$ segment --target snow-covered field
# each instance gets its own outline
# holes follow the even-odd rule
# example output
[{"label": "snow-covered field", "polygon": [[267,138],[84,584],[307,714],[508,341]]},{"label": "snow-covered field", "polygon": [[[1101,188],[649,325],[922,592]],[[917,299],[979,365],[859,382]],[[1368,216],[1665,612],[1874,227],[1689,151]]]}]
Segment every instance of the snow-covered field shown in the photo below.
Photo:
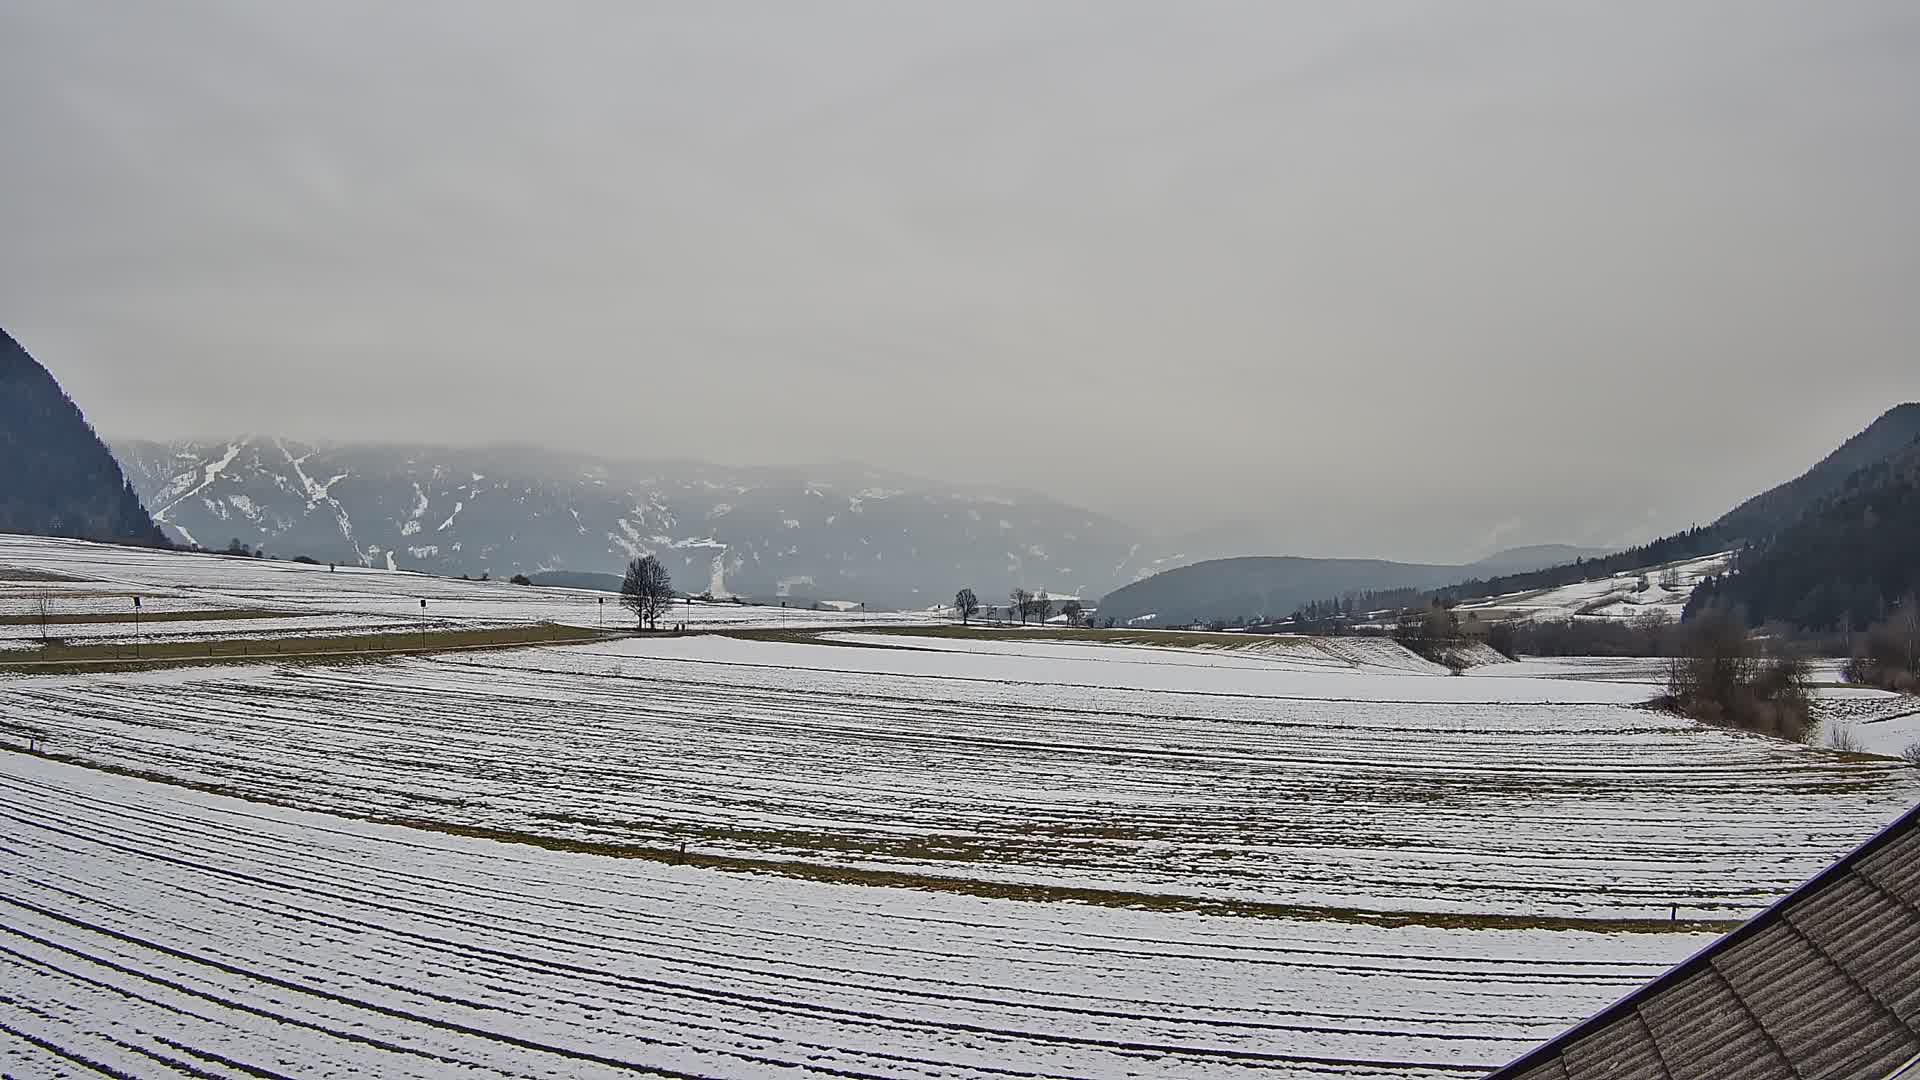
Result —
[{"label": "snow-covered field", "polygon": [[[1474,616],[1489,621],[1508,619],[1564,620],[1582,617],[1626,620],[1655,614],[1678,622],[1695,587],[1703,578],[1724,571],[1732,557],[1730,552],[1605,577],[1556,588],[1490,597],[1461,603],[1455,610],[1462,620]],[[1639,588],[1644,578],[1648,588]]]},{"label": "snow-covered field", "polygon": [[218,669],[23,679],[0,682],[0,725],[37,732],[51,751],[85,761],[150,771],[310,808],[664,849],[686,842],[695,852],[1008,885],[1145,894],[1192,908],[1221,903],[1516,917],[1742,916],[1769,902],[1920,797],[1920,775],[1623,707],[1639,690],[1611,682],[1300,669],[1232,653],[1191,653],[1191,664],[1168,663],[1161,650],[1104,650],[1144,659],[1083,659],[1088,646],[1019,642],[1014,653],[760,641],[707,636],[424,658],[358,667]]},{"label": "snow-covered field", "polygon": [[[1849,745],[1867,753],[1893,757],[1920,743],[1920,699],[1866,686],[1840,685],[1842,661],[1818,660],[1809,665],[1816,685],[1813,714],[1822,724],[1814,739],[1824,746]],[[1611,658],[1573,657],[1529,659],[1486,669],[1478,673],[1492,677],[1570,680],[1586,686],[1602,682],[1630,688],[1626,695],[1643,699],[1664,691],[1671,661],[1661,658]]]},{"label": "snow-covered field", "polygon": [[[840,619],[816,640],[700,635],[313,666],[268,665],[0,678],[0,1076],[245,1076],[1160,1077],[1467,1077],[1513,1057],[1705,944],[1700,923],[1740,919],[1777,898],[1920,799],[1920,770],[1718,730],[1640,709],[1650,671],[1597,660],[1499,664],[1451,677],[1387,641],[1263,639],[1220,647],[877,632]],[[406,617],[426,589],[436,616],[511,621],[571,594],[369,571],[134,553],[79,544],[71,552],[0,538],[0,567],[31,565],[225,608],[264,607],[294,620]],[[1859,727],[1902,724],[1884,698],[1849,691],[1834,700]]]},{"label": "snow-covered field", "polygon": [[[343,566],[336,569],[289,562],[163,552],[0,533],[0,578],[8,571],[50,572],[81,580],[74,582],[11,581],[0,584],[1,614],[28,614],[38,592],[67,592],[87,597],[86,603],[71,601],[71,610],[130,610],[132,594],[172,610],[261,609],[290,613],[324,612],[387,619],[428,619],[492,625],[549,622],[573,626],[619,628],[632,623],[615,596],[603,592],[442,578],[412,573]],[[695,602],[676,605],[666,620],[696,628],[897,625],[929,621],[927,613],[788,610],[774,607]],[[56,601],[56,610],[69,611],[69,601]]]},{"label": "snow-covered field", "polygon": [[0,849],[0,1073],[13,1077],[120,1076],[667,1077],[1468,1077],[1509,1058],[1641,982],[1707,940],[1706,935],[1388,927],[1320,920],[1247,920],[818,883],[541,850],[309,814],[0,753]]}]

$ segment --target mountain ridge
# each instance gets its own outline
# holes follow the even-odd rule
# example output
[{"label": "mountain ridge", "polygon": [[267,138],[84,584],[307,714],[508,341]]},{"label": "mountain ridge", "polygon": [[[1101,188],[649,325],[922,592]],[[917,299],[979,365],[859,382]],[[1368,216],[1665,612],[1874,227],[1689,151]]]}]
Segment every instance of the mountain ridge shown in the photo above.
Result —
[{"label": "mountain ridge", "polygon": [[1491,565],[1529,565],[1528,558],[1549,558],[1565,545],[1536,545],[1499,552],[1472,564],[1432,564],[1373,559],[1290,556],[1245,556],[1208,560],[1177,567],[1121,587],[1100,600],[1099,614],[1122,622],[1149,621],[1154,625],[1182,625],[1198,621],[1226,620],[1232,622],[1284,618],[1305,604],[1355,592],[1403,589],[1429,589],[1457,582]]},{"label": "mountain ridge", "polygon": [[55,376],[5,330],[0,328],[0,531],[167,547],[166,538],[141,503],[114,455],[88,424],[81,409],[60,386]]},{"label": "mountain ridge", "polygon": [[[1103,600],[1101,613],[1125,620],[1153,614],[1162,625],[1200,620],[1285,617],[1296,605],[1352,591],[1419,588],[1444,601],[1454,602],[1564,585],[1767,540],[1841,493],[1860,471],[1894,459],[1920,439],[1920,403],[1902,403],[1889,408],[1802,474],[1741,502],[1708,526],[1698,526],[1612,553],[1533,568],[1486,573],[1501,552],[1480,563],[1450,568],[1464,573],[1450,581],[1429,581],[1432,564],[1383,563],[1378,580],[1358,584],[1333,566],[1319,585],[1297,563],[1258,565],[1224,559],[1195,562],[1125,586]],[[1244,579],[1234,582],[1235,570],[1245,571]],[[1337,564],[1341,560],[1303,560]]]},{"label": "mountain ridge", "polygon": [[630,461],[522,446],[446,447],[407,443],[306,443],[255,434],[222,440],[116,440],[116,448],[161,523],[189,542],[217,548],[232,538],[270,551],[446,574],[617,573],[630,556],[653,553],[667,562],[678,586],[692,592],[860,600],[891,606],[929,607],[945,602],[963,585],[990,596],[1016,586],[1092,596],[1130,579],[1136,567],[1151,567],[1151,548],[1139,531],[1103,515],[1012,487],[942,483],[857,463],[797,466],[729,466],[690,461]]}]

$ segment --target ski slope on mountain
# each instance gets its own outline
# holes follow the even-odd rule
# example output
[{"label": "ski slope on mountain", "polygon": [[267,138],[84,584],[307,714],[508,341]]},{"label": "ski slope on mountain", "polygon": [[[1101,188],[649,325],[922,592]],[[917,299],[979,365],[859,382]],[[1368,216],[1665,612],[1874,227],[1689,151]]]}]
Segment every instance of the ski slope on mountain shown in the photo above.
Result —
[{"label": "ski slope on mountain", "polygon": [[1733,557],[1730,551],[1699,558],[1643,568],[1555,588],[1476,599],[1459,604],[1454,610],[1461,619],[1552,621],[1579,619],[1631,620],[1650,616],[1678,623],[1694,588],[1706,577],[1725,572]]}]

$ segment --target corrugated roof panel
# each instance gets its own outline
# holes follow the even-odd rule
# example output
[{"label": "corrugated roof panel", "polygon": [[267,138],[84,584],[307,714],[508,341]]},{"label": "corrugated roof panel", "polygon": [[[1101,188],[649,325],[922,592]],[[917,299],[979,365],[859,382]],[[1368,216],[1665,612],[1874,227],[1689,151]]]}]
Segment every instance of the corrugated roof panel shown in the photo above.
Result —
[{"label": "corrugated roof panel", "polygon": [[1828,890],[1835,901],[1792,912],[1788,920],[1837,962],[1905,1024],[1920,1027],[1920,921],[1895,899],[1851,874]]},{"label": "corrugated roof panel", "polygon": [[1801,1076],[1856,1076],[1861,1061],[1885,1061],[1877,1077],[1907,1059],[1908,1033],[1878,1002],[1787,924],[1779,922],[1765,927],[1744,949],[1732,949],[1714,962]]},{"label": "corrugated roof panel", "polygon": [[1739,949],[1731,950],[1713,962],[1769,1035],[1802,1076],[1859,1075],[1849,1071],[1861,1062],[1886,1062],[1879,1076],[1907,1057],[1912,1038],[1885,1008],[1795,930],[1782,921],[1763,927]]},{"label": "corrugated roof panel", "polygon": [[1569,1043],[1561,1057],[1570,1080],[1671,1080],[1644,1026],[1632,1023],[1604,1027]]},{"label": "corrugated roof panel", "polygon": [[1746,1080],[1797,1080],[1792,1070],[1715,970],[1708,967],[1689,974],[1649,997],[1638,1010],[1675,1080],[1724,1080],[1730,1076]]},{"label": "corrugated roof panel", "polygon": [[1568,1080],[1826,1080],[1886,1080],[1920,1056],[1920,806],[1763,914],[1639,991],[1495,1074],[1496,1080],[1561,1080],[1551,1065],[1559,1062]]},{"label": "corrugated roof panel", "polygon": [[1920,829],[1908,829],[1905,835],[1875,851],[1858,863],[1859,871],[1880,886],[1894,893],[1908,904],[1920,906]]}]

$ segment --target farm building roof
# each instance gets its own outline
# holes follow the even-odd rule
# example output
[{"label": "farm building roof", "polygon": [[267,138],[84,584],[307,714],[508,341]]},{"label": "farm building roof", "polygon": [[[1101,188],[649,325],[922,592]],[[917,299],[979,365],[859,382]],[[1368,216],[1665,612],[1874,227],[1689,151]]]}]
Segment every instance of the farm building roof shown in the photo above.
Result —
[{"label": "farm building roof", "polygon": [[1614,1005],[1491,1075],[1490,1080],[1690,1080],[1696,1078],[1879,1080],[1920,1076],[1920,805],[1764,913]]}]

